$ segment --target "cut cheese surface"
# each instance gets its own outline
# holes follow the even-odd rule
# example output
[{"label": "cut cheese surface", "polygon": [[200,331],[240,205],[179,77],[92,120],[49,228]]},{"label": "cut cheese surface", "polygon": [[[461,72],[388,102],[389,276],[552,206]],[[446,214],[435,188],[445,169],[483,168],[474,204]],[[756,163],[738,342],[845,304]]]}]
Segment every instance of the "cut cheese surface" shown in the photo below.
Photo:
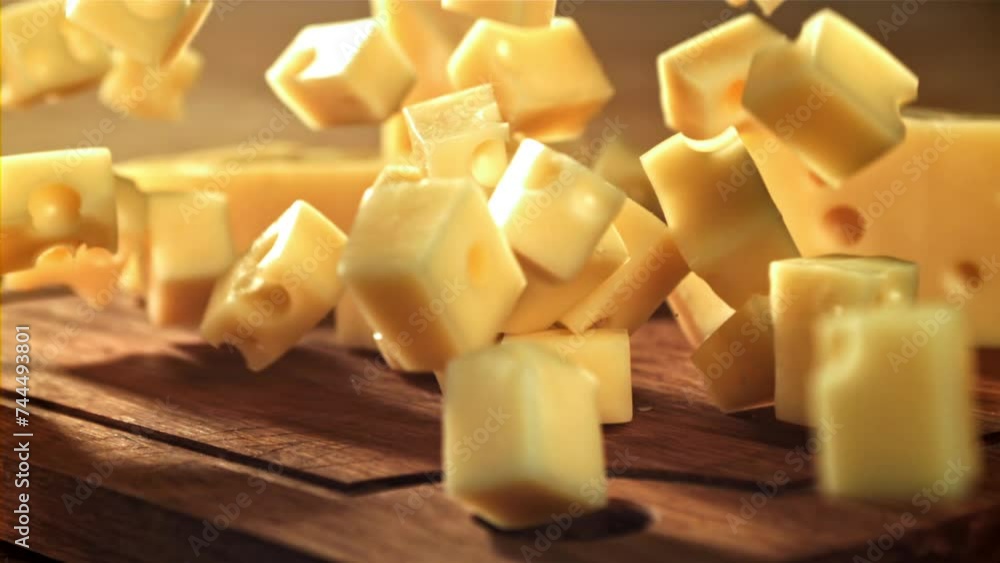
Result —
[{"label": "cut cheese surface", "polygon": [[688,342],[694,347],[698,347],[728,319],[732,316],[735,310],[715,294],[709,285],[695,273],[689,272],[668,296],[667,302]]},{"label": "cut cheese surface", "polygon": [[[203,57],[192,49],[188,48],[183,51],[168,65],[158,66],[136,62],[119,52],[114,52],[112,68],[103,78],[97,95],[102,103],[122,117],[134,117],[165,120],[178,120],[183,116],[185,96],[199,78],[204,62]],[[141,90],[142,96],[134,95]]]},{"label": "cut cheese surface", "polygon": [[378,350],[374,336],[374,333],[357,304],[349,292],[345,292],[338,302],[334,311],[335,323],[334,341],[340,345],[352,348],[367,350]]},{"label": "cut cheese surface", "polygon": [[412,149],[409,130],[402,112],[398,112],[385,119],[381,125],[379,134],[381,155],[386,162],[405,163],[409,161]]},{"label": "cut cheese surface", "polygon": [[3,289],[13,291],[29,291],[52,286],[67,286],[93,309],[100,310],[107,306],[118,292],[118,283],[123,264],[119,257],[102,248],[89,248],[82,245],[74,251],[71,247],[59,246],[53,247],[43,252],[31,269],[6,274],[3,279]]}]

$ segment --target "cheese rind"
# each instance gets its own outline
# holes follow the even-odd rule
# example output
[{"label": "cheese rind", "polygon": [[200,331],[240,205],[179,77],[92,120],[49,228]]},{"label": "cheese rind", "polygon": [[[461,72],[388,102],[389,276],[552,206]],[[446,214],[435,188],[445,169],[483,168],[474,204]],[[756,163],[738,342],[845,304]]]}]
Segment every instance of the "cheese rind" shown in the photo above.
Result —
[{"label": "cheese rind", "polygon": [[103,78],[97,95],[103,104],[123,117],[131,116],[150,119],[177,120],[183,116],[184,99],[188,91],[199,78],[204,63],[202,55],[189,48],[183,51],[169,64],[158,68],[131,60],[119,52],[114,52],[112,68]]},{"label": "cheese rind", "polygon": [[597,402],[597,383],[594,376],[537,344],[521,342],[506,342],[456,359],[447,368],[447,389],[443,401],[443,437],[442,442],[445,490],[492,525],[504,529],[522,528],[549,521],[552,514],[584,514],[601,508],[607,504],[603,448]]},{"label": "cheese rind", "polygon": [[485,18],[523,27],[544,27],[550,24],[555,14],[556,0],[441,0],[442,7],[446,10],[462,13],[479,18]]},{"label": "cheese rind", "polygon": [[715,294],[709,285],[695,273],[689,272],[668,296],[667,303],[674,315],[682,332],[692,347],[698,347],[729,318],[734,314],[735,310]]}]

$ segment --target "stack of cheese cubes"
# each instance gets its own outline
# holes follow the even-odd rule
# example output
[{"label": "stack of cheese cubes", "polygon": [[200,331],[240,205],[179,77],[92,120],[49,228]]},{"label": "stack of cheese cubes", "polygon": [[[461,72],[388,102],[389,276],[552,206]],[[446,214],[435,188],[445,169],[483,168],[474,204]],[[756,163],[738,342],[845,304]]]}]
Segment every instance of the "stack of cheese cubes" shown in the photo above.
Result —
[{"label": "stack of cheese cubes", "polygon": [[[742,15],[664,52],[658,62],[664,118],[677,133],[640,157],[614,142],[591,169],[550,145],[578,138],[615,92],[577,23],[555,15],[555,0],[372,0],[372,18],[310,25],[294,37],[265,75],[276,96],[310,129],[371,122],[382,127],[381,155],[363,155],[277,142],[142,159],[113,166],[106,148],[3,157],[3,271],[9,289],[68,284],[98,309],[120,288],[144,302],[152,324],[198,327],[207,342],[236,347],[254,372],[272,365],[333,309],[337,343],[379,351],[394,370],[435,373],[444,393],[443,450],[446,490],[500,529],[537,525],[556,513],[582,514],[604,507],[607,499],[601,427],[633,420],[629,339],[667,299],[695,350],[691,358],[721,410],[728,412],[774,402],[777,417],[792,423],[839,428],[823,442],[819,465],[822,489],[832,494],[908,498],[959,460],[974,468],[949,490],[955,496],[969,489],[981,467],[971,406],[973,343],[998,344],[995,323],[977,321],[970,334],[962,311],[932,303],[917,305],[919,271],[932,301],[942,297],[938,276],[960,264],[947,283],[981,281],[969,299],[991,320],[1000,309],[1000,296],[960,248],[986,252],[997,239],[996,228],[963,229],[963,240],[927,245],[927,207],[943,195],[936,179],[959,171],[981,188],[997,181],[996,173],[967,165],[1000,143],[1000,122],[963,120],[963,147],[898,202],[898,210],[877,224],[854,216],[907,156],[939,146],[929,131],[954,119],[941,116],[902,119],[899,108],[916,98],[917,79],[907,68],[849,22],[827,9],[809,19],[793,42],[753,14]],[[149,112],[173,116],[201,61],[186,47],[211,3],[183,0],[143,3],[106,0],[67,0],[52,15],[72,22],[94,47],[87,61],[69,56],[65,36],[45,35],[30,46],[64,70],[43,80],[22,69],[24,50],[4,50],[4,104],[22,104],[105,76],[100,95],[107,103],[151,64],[165,65],[172,88]],[[32,0],[3,10],[4,25],[47,8],[46,0]],[[841,202],[810,222],[802,218],[833,201]],[[758,1],[768,14],[779,3]]]}]

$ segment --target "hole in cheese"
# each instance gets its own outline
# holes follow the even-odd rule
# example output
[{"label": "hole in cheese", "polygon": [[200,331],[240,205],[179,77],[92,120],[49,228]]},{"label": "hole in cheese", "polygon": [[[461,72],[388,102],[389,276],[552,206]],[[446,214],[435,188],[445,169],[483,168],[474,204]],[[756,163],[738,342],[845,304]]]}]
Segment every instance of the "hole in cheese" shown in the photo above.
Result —
[{"label": "hole in cheese", "polygon": [[81,197],[79,193],[73,188],[63,184],[51,184],[37,189],[29,196],[28,209],[34,228],[47,235],[56,236],[69,234],[77,228],[80,218]]},{"label": "hole in cheese", "polygon": [[491,139],[481,143],[474,149],[470,163],[470,173],[478,184],[488,187],[495,187],[504,171],[505,160],[503,156],[506,150],[505,143],[499,139]]},{"label": "hole in cheese", "polygon": [[864,237],[866,230],[863,217],[855,208],[848,206],[838,206],[829,210],[824,217],[823,223],[832,239],[837,243],[844,246],[852,246],[856,244]]},{"label": "hole in cheese", "polygon": [[487,251],[483,243],[477,242],[470,247],[467,254],[467,274],[470,281],[473,286],[482,286],[488,279],[488,263],[489,259]]},{"label": "hole in cheese", "polygon": [[551,155],[541,154],[524,181],[524,188],[528,190],[543,190],[556,183],[559,179],[562,168],[556,158]]}]

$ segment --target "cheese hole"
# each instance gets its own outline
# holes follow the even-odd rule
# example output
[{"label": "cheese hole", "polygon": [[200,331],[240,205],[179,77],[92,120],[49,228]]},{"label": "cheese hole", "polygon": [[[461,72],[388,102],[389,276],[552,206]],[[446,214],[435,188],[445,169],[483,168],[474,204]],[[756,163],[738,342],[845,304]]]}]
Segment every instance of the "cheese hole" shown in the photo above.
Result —
[{"label": "cheese hole", "polygon": [[281,284],[271,283],[264,283],[248,293],[247,298],[252,307],[266,317],[269,316],[280,316],[286,314],[290,308],[290,301],[291,297],[289,293]]},{"label": "cheese hole", "polygon": [[67,236],[75,231],[80,221],[81,198],[76,190],[63,184],[52,184],[37,189],[29,196],[28,205],[28,211],[34,228],[43,234],[49,236]]},{"label": "cheese hole", "polygon": [[745,86],[745,80],[739,79],[730,83],[724,94],[724,103],[733,108],[739,108],[742,104],[742,97]]},{"label": "cheese hole", "polygon": [[470,172],[476,182],[485,187],[495,187],[503,173],[506,153],[504,142],[498,139],[492,139],[480,143],[473,151],[470,164]]},{"label": "cheese hole", "polygon": [[842,246],[852,246],[856,244],[864,237],[866,230],[863,217],[855,208],[848,206],[838,206],[828,211],[824,216],[823,223],[831,239]]},{"label": "cheese hole", "polygon": [[547,156],[542,156],[535,164],[525,180],[525,188],[529,190],[543,190],[554,184],[560,179],[561,168],[555,159]]},{"label": "cheese hole", "polygon": [[976,291],[982,287],[984,281],[981,275],[978,265],[970,261],[963,261],[956,264],[949,276],[953,285],[957,284],[959,288]]},{"label": "cheese hole", "polygon": [[814,172],[810,170],[808,174],[809,179],[818,187],[828,188],[830,186],[823,179]]},{"label": "cheese hole", "polygon": [[481,286],[485,284],[488,279],[488,263],[489,259],[487,250],[484,243],[478,241],[468,249],[466,265],[468,278],[473,286]]}]

